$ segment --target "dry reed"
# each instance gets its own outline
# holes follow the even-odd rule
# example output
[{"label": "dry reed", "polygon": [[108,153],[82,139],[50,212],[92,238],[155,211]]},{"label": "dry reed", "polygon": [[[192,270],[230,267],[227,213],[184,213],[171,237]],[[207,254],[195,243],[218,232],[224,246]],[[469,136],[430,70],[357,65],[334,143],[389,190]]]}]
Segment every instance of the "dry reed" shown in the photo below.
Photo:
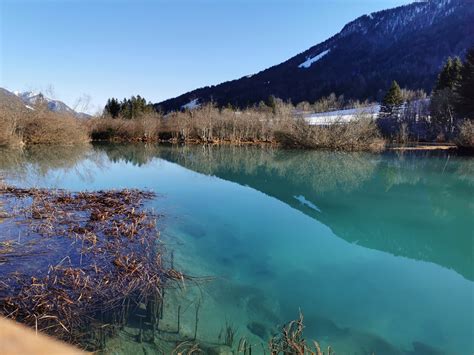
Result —
[{"label": "dry reed", "polygon": [[27,189],[5,186],[0,189],[0,199],[6,203],[5,210],[10,216],[10,224],[19,225],[22,241],[3,240],[0,246],[0,255],[4,270],[0,279],[0,315],[22,322],[38,331],[45,332],[72,343],[94,350],[104,347],[106,336],[125,324],[133,309],[146,308],[147,320],[154,332],[158,327],[163,291],[173,281],[183,281],[187,278],[180,272],[169,267],[163,260],[163,248],[159,242],[155,217],[143,208],[143,201],[152,197],[153,193],[133,190],[70,193],[63,190]]}]

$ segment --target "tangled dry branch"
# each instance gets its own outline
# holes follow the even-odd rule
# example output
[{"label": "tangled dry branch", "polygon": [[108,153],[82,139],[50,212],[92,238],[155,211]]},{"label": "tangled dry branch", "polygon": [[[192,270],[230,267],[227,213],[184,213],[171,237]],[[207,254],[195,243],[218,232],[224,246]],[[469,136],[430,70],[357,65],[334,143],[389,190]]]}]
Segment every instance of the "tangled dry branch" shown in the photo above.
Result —
[{"label": "tangled dry branch", "polygon": [[143,208],[143,201],[153,197],[153,193],[136,190],[107,191],[70,193],[62,190],[24,189],[4,185],[0,190],[0,200],[5,202],[5,210],[10,217],[4,225],[16,225],[22,241],[0,239],[0,262],[5,271],[0,277],[0,314],[75,344],[94,349],[100,346],[106,333],[126,324],[127,318],[134,307],[146,308],[149,320],[155,330],[158,325],[160,308],[164,288],[184,281],[187,277],[163,261],[163,249],[156,226],[156,216]]}]

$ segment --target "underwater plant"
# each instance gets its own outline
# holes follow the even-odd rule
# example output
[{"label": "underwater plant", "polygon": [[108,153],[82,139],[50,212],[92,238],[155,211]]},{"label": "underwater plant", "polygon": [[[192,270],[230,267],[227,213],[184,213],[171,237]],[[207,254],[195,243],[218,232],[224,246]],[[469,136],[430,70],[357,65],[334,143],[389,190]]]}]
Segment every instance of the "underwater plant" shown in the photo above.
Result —
[{"label": "underwater plant", "polygon": [[304,325],[302,312],[300,310],[299,318],[288,323],[282,328],[280,333],[272,337],[269,342],[270,355],[329,355],[333,354],[331,347],[328,347],[327,352],[322,352],[318,342],[314,341],[309,346],[303,336]]}]

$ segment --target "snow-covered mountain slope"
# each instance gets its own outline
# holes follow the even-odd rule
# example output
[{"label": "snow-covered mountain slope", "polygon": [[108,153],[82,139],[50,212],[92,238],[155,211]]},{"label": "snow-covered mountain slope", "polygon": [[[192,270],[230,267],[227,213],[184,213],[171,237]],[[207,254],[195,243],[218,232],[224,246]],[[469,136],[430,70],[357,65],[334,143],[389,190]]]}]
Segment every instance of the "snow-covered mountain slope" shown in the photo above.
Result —
[{"label": "snow-covered mountain slope", "polygon": [[0,113],[8,113],[17,112],[15,113],[27,112],[30,108],[17,96],[13,93],[5,89],[0,88]]},{"label": "snow-covered mountain slope", "polygon": [[280,64],[255,74],[214,86],[210,86],[195,90],[155,105],[164,111],[177,110],[193,100],[198,100],[202,104],[211,100],[222,106],[229,104],[242,107],[264,101],[271,95],[297,103],[303,101],[313,101],[334,91],[338,95],[343,94],[348,98],[380,100],[392,80],[397,80],[402,87],[430,91],[442,64],[448,56],[464,56],[468,48],[474,45],[474,0],[428,0],[415,2],[411,4],[362,16],[349,23],[336,35]]},{"label": "snow-covered mountain slope", "polygon": [[46,103],[49,109],[50,110],[56,112],[64,112],[73,114],[76,112],[61,101],[52,99],[45,96],[41,92],[28,91],[22,92],[16,91],[12,92],[17,96],[28,106],[32,107],[42,102]]},{"label": "snow-covered mountain slope", "polygon": [[[48,109],[54,112],[64,113],[68,113],[73,115],[79,118],[85,118],[90,117],[89,115],[81,112],[77,112],[61,101],[49,98],[44,95],[40,92],[30,91],[26,91],[22,92],[18,91],[9,92],[14,95],[20,99],[24,103],[25,107],[31,110],[34,110],[34,107],[39,104],[44,103],[47,105]],[[2,89],[3,90],[8,92],[8,90]]]}]

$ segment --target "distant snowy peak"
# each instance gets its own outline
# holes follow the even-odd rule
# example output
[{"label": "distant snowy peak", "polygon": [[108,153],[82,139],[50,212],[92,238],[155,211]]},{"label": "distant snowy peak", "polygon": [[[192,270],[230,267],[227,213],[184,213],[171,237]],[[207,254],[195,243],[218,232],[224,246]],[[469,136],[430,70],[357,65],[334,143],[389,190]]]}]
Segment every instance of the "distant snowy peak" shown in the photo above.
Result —
[{"label": "distant snowy peak", "polygon": [[40,92],[30,91],[21,92],[19,91],[12,91],[17,96],[24,102],[27,107],[31,107],[40,103],[45,102],[48,106],[49,110],[56,112],[62,112],[75,113],[75,111],[61,101],[52,99],[45,96]]},{"label": "distant snowy peak", "polygon": [[22,92],[18,91],[11,91],[14,95],[20,98],[25,105],[25,107],[33,111],[35,106],[41,103],[46,103],[49,110],[56,112],[65,113],[69,113],[79,118],[83,118],[90,117],[89,115],[83,113],[77,112],[61,101],[52,99],[45,96],[40,92],[32,91],[26,91]]},{"label": "distant snowy peak", "polygon": [[298,67],[301,68],[308,68],[314,63],[318,61],[325,56],[330,52],[330,49],[329,49],[320,53],[315,56],[307,58],[307,60],[299,65]]}]

